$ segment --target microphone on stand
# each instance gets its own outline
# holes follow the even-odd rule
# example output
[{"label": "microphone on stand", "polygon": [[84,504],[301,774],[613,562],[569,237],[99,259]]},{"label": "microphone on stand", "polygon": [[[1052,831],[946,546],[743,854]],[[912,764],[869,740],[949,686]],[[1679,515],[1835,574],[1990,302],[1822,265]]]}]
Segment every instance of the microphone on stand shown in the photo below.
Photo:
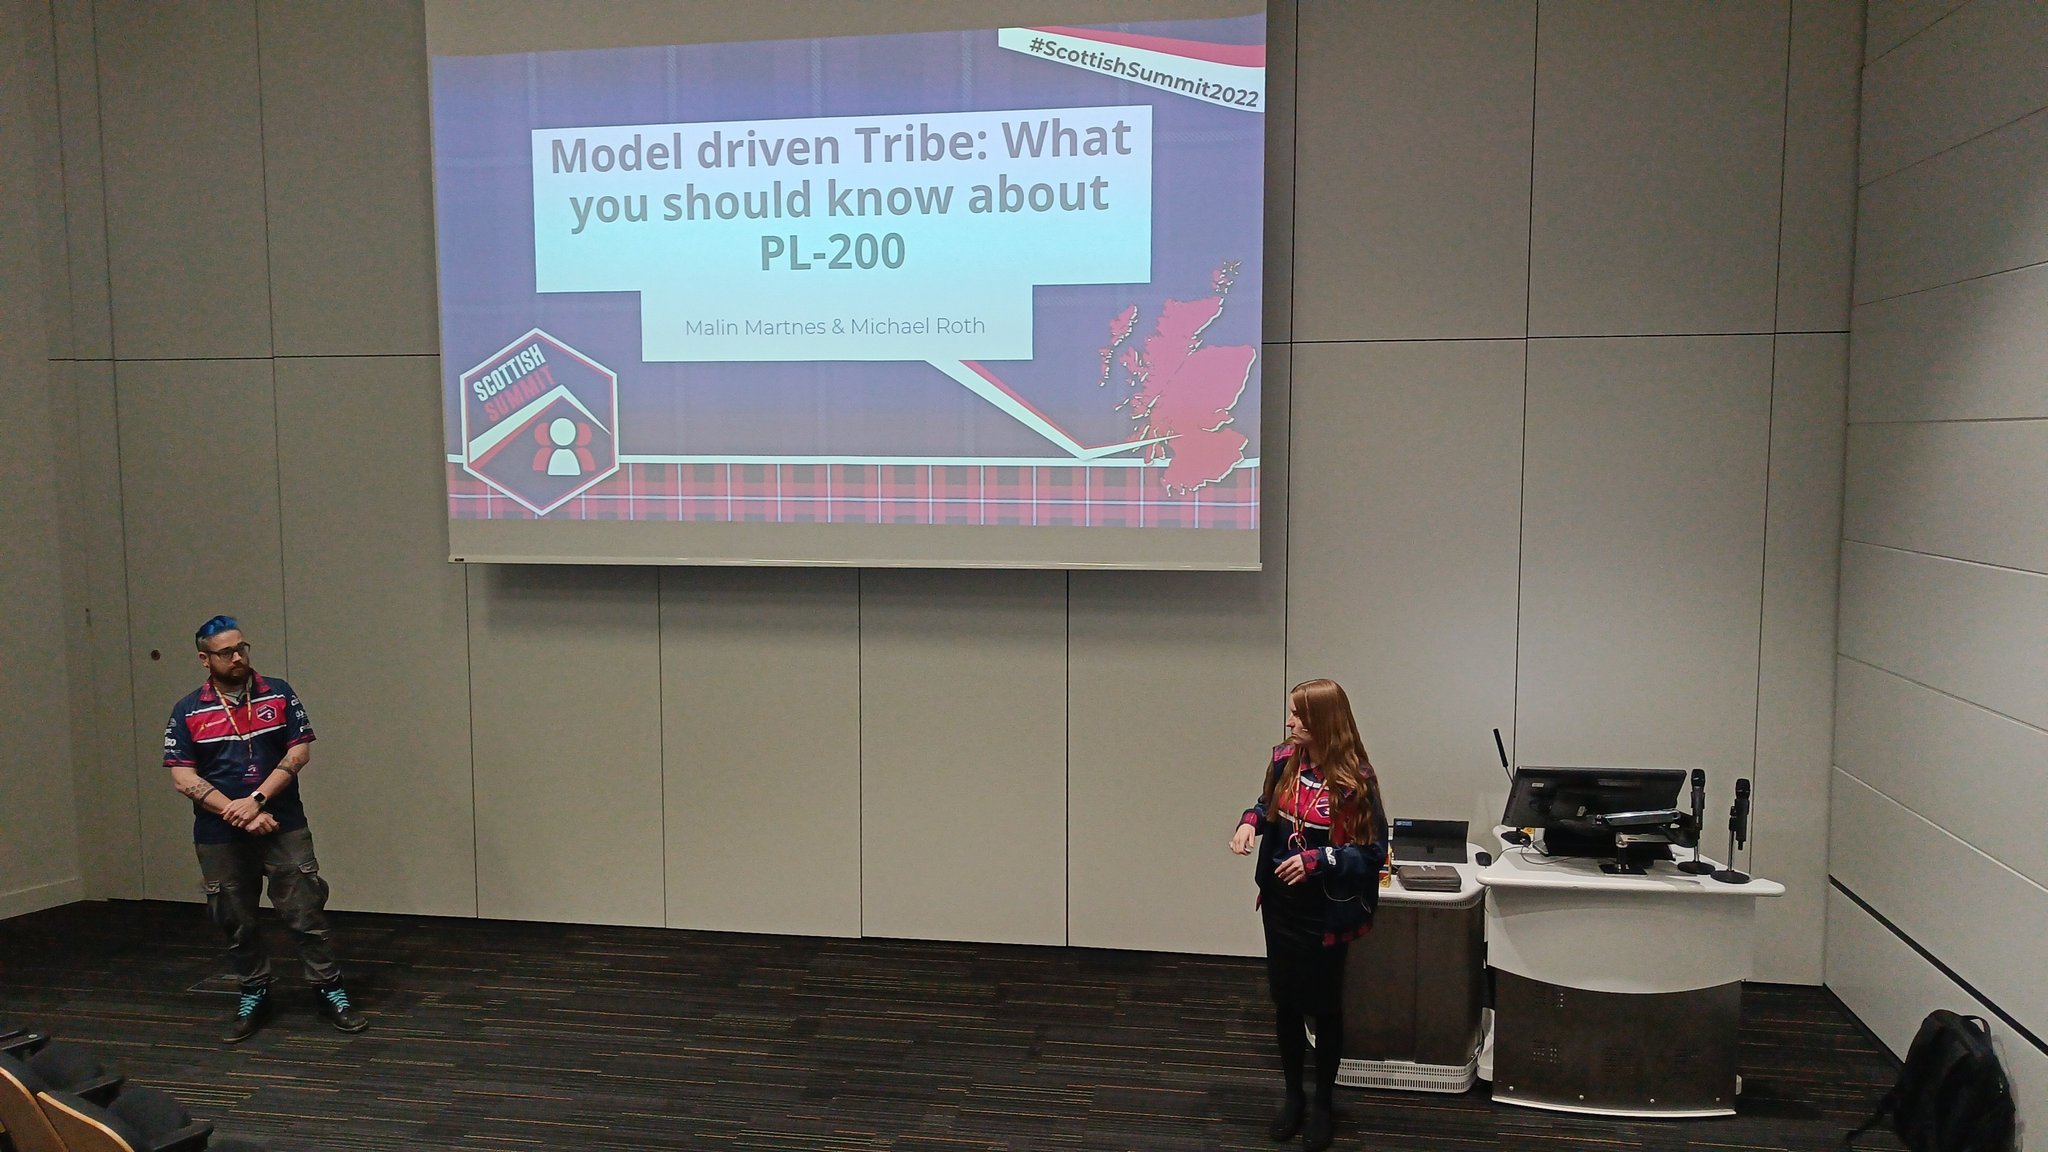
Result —
[{"label": "microphone on stand", "polygon": [[1676,867],[1682,872],[1697,876],[1707,875],[1714,871],[1713,865],[1700,860],[1700,844],[1704,828],[1704,814],[1706,805],[1705,790],[1706,775],[1703,769],[1694,768],[1691,774],[1691,830],[1694,836],[1693,860],[1678,863]]},{"label": "microphone on stand", "polygon": [[1730,841],[1728,867],[1711,873],[1714,879],[1725,883],[1740,884],[1750,882],[1750,876],[1734,868],[1734,856],[1738,847],[1746,847],[1751,804],[1751,782],[1746,778],[1737,780],[1734,802],[1731,806],[1729,819]]}]

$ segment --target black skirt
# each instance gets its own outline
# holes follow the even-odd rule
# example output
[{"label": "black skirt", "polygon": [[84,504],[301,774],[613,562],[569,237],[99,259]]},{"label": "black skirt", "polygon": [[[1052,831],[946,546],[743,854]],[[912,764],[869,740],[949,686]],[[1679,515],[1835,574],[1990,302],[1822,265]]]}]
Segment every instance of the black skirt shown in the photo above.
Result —
[{"label": "black skirt", "polygon": [[1276,1005],[1308,1015],[1334,1014],[1341,1011],[1342,979],[1347,948],[1345,944],[1325,945],[1327,899],[1321,881],[1311,877],[1295,885],[1277,884],[1262,890],[1261,909],[1267,953],[1269,990]]}]

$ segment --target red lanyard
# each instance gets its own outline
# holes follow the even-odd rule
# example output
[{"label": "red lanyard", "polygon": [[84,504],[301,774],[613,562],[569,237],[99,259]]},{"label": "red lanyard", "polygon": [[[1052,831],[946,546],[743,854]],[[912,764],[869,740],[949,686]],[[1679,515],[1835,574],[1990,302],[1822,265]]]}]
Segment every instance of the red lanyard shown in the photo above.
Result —
[{"label": "red lanyard", "polygon": [[[234,714],[235,705],[216,683],[215,691],[232,731],[243,744],[248,762],[252,767],[257,762],[251,737],[242,731]],[[251,680],[245,683],[243,698],[244,706],[253,705],[253,672]]]},{"label": "red lanyard", "polygon": [[1305,835],[1306,815],[1302,807],[1302,776],[1306,766],[1296,769],[1293,775],[1293,782],[1291,804],[1283,806],[1283,813],[1294,827],[1288,838],[1289,848],[1304,852],[1307,848]]}]

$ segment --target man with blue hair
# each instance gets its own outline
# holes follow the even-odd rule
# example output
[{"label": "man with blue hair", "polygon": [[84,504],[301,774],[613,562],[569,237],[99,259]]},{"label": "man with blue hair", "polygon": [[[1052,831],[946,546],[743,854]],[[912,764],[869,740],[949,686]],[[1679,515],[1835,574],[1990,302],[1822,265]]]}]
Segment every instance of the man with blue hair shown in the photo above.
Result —
[{"label": "man with blue hair", "polygon": [[262,885],[267,876],[271,901],[296,942],[308,981],[317,986],[319,1012],[342,1032],[360,1032],[368,1022],[351,1004],[332,950],[325,908],[329,889],[319,870],[297,783],[315,737],[303,705],[287,682],[254,673],[248,645],[235,618],[217,615],[200,626],[194,637],[207,680],[175,705],[166,728],[164,760],[177,790],[193,802],[195,843],[211,919],[229,936],[231,955],[240,984],[240,997],[222,1038],[235,1044],[259,1031],[270,1010],[271,971],[257,916]]}]

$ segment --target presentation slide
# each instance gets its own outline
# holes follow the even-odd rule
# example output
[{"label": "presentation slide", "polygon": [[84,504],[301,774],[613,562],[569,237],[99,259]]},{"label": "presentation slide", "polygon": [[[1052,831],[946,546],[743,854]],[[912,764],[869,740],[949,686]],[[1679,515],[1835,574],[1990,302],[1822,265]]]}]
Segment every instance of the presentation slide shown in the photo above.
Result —
[{"label": "presentation slide", "polygon": [[448,506],[453,557],[473,561],[831,564],[1026,567],[1256,568],[1259,562],[1265,19],[1252,15],[1213,19],[433,56],[431,77]]}]

